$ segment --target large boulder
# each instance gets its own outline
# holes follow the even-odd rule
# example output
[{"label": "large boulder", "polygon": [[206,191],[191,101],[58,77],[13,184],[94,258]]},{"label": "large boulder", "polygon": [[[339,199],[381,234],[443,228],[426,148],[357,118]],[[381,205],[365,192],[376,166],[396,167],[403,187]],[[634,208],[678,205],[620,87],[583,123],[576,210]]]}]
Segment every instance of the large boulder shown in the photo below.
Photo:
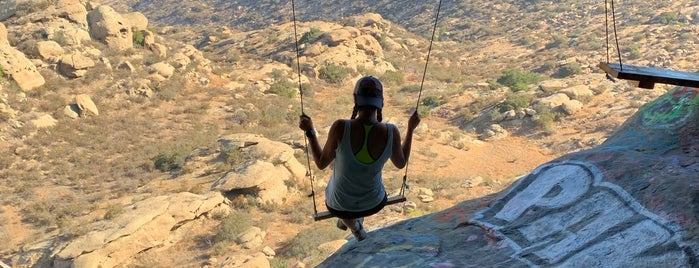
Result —
[{"label": "large boulder", "polygon": [[111,48],[120,51],[133,47],[133,35],[131,23],[110,7],[105,5],[101,5],[87,14],[87,18],[90,31],[89,31],[92,38],[106,44]]},{"label": "large boulder", "polygon": [[74,23],[75,23],[85,29],[86,29],[88,25],[87,20],[87,11],[85,5],[82,4],[80,0],[57,0],[55,6],[56,10],[56,14],[60,17],[65,18]]},{"label": "large boulder", "polygon": [[64,245],[56,246],[53,256],[53,267],[113,267],[123,265],[140,253],[155,248],[164,249],[180,241],[183,233],[189,228],[198,228],[199,224],[192,224],[197,219],[225,205],[223,196],[218,193],[211,193],[207,195],[199,195],[186,192],[165,196],[159,196],[140,201],[127,207],[122,214],[109,221],[100,221],[92,225],[90,230],[94,230],[85,235],[69,241]]},{"label": "large boulder", "polygon": [[4,74],[8,76],[15,81],[21,90],[28,91],[44,85],[45,81],[43,77],[38,71],[35,65],[20,51],[9,45],[6,38],[7,34],[4,24],[0,23],[0,68]]},{"label": "large boulder", "polygon": [[699,169],[699,127],[698,120],[699,90],[691,88],[676,88],[643,107],[602,144],[595,148],[566,155],[540,166],[499,194],[466,201],[444,211],[404,221],[395,225],[368,233],[368,238],[360,243],[352,240],[323,262],[318,267],[362,266],[370,259],[373,266],[436,267],[696,267],[699,254],[699,187],[696,182]]},{"label": "large boulder", "polygon": [[[216,159],[224,159],[233,155],[238,155],[240,159],[245,159],[244,155],[254,156],[255,161],[246,161],[234,165],[222,175],[212,184],[211,189],[229,194],[252,194],[259,197],[259,201],[266,203],[282,203],[286,198],[288,194],[287,184],[292,181],[294,185],[306,178],[306,169],[294,156],[294,149],[284,143],[270,140],[258,135],[242,133],[225,136],[219,139],[221,154]],[[185,162],[185,169],[203,168],[195,163],[201,161],[210,161],[209,153],[198,153],[196,157],[188,157],[189,160]]]},{"label": "large boulder", "polygon": [[140,12],[132,12],[124,14],[122,16],[125,20],[129,22],[133,31],[143,31],[147,29],[148,25],[148,19],[145,15]]}]

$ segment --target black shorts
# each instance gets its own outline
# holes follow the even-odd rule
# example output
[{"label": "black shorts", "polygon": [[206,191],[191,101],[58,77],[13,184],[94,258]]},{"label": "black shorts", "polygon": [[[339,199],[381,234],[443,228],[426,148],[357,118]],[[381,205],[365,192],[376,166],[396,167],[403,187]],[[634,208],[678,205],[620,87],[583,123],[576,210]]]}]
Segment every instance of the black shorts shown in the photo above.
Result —
[{"label": "black shorts", "polygon": [[388,199],[387,194],[381,203],[375,207],[365,211],[355,212],[335,210],[326,205],[327,209],[332,215],[341,219],[355,219],[370,216],[379,212],[384,208],[386,204]]}]

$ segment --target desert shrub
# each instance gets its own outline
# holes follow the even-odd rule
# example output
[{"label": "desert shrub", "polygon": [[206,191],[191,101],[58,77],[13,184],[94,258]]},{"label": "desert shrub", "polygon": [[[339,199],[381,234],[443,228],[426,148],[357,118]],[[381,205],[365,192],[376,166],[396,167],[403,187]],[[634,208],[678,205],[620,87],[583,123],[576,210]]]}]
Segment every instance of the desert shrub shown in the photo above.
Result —
[{"label": "desert shrub", "polygon": [[103,217],[106,220],[110,220],[115,218],[119,215],[123,213],[123,207],[120,205],[113,205],[113,204],[108,206]]},{"label": "desert shrub", "polygon": [[350,75],[350,71],[347,68],[333,64],[329,64],[329,65],[321,67],[319,70],[319,78],[324,80],[330,83],[338,84],[342,82]]},{"label": "desert shrub", "polygon": [[323,222],[321,223],[315,224],[316,226],[302,230],[281,250],[280,255],[285,258],[306,259],[310,257],[307,264],[312,267],[316,266],[321,261],[333,252],[323,252],[317,248],[323,243],[324,243],[342,238],[346,233],[337,230],[334,226],[334,224],[322,224],[327,222]]},{"label": "desert shrub", "polygon": [[310,84],[311,83],[302,83],[301,85],[301,89],[300,89],[304,97],[311,97],[315,96],[315,92],[312,88]]},{"label": "desert shrub", "polygon": [[526,94],[522,94],[510,93],[503,102],[499,103],[495,106],[496,110],[501,113],[511,110],[515,110],[519,108],[525,108],[529,106],[531,102],[534,98],[532,95]]},{"label": "desert shrub", "polygon": [[401,85],[405,82],[404,75],[402,72],[398,71],[394,71],[388,70],[380,78],[382,82],[386,84],[397,85]]},{"label": "desert shrub", "polygon": [[299,40],[299,44],[312,43],[316,41],[323,33],[321,30],[315,27],[312,27],[309,32],[304,33],[300,39]]},{"label": "desert shrub", "polygon": [[85,203],[75,201],[67,197],[63,197],[58,200],[40,201],[31,204],[23,209],[22,210],[25,220],[38,226],[46,226],[57,225],[60,229],[69,226],[74,217],[80,216],[89,211],[89,209]]},{"label": "desert shrub", "polygon": [[497,79],[497,83],[508,87],[514,92],[523,91],[527,89],[528,85],[539,82],[542,78],[538,75],[534,73],[529,72],[525,72],[517,69],[508,69],[503,72],[503,74]]},{"label": "desert shrub", "polygon": [[580,65],[581,64],[576,63],[572,62],[574,63],[568,63],[560,67],[557,71],[555,75],[557,77],[563,78],[582,73],[582,69]]},{"label": "desert shrub", "polygon": [[422,104],[426,106],[434,108],[435,107],[441,106],[443,103],[443,102],[439,97],[435,96],[427,96],[422,100]]},{"label": "desert shrub", "polygon": [[158,170],[165,172],[172,171],[176,170],[180,168],[180,164],[178,162],[178,156],[174,153],[161,153],[154,157],[153,159],[154,167]]},{"label": "desert shrub", "polygon": [[418,107],[418,113],[421,118],[425,118],[429,116],[430,112],[430,107],[422,105]]},{"label": "desert shrub", "polygon": [[668,11],[667,12],[663,12],[658,15],[651,20],[652,23],[664,24],[666,25],[673,24],[679,22],[679,12]]},{"label": "desert shrub", "polygon": [[533,108],[537,111],[537,115],[533,117],[533,122],[537,128],[547,133],[547,134],[551,134],[555,133],[555,121],[558,115],[553,111],[552,111],[550,107],[543,105],[538,105]]},{"label": "desert shrub", "polygon": [[401,87],[399,91],[401,92],[408,93],[415,93],[419,92],[420,88],[420,85],[409,85]]},{"label": "desert shrub", "polygon": [[216,230],[213,241],[217,243],[222,242],[228,242],[226,243],[234,242],[237,236],[242,232],[246,230],[252,226],[253,222],[251,217],[249,213],[232,213],[227,216],[221,220],[220,224],[216,228]]},{"label": "desert shrub", "polygon": [[275,81],[270,87],[269,92],[284,97],[288,98],[292,98],[295,96],[296,92],[296,88],[295,88],[293,83],[287,80],[285,80],[280,81]]},{"label": "desert shrub", "polygon": [[545,47],[548,49],[564,47],[569,42],[569,38],[568,37],[564,35],[554,34],[552,37],[552,41],[548,43],[547,43]]}]

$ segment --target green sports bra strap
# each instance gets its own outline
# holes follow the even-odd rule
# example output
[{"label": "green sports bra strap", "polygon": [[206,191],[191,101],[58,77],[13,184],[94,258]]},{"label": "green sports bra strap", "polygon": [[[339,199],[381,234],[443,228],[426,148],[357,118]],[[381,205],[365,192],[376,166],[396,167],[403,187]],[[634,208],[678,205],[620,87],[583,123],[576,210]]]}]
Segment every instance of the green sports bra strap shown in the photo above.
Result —
[{"label": "green sports bra strap", "polygon": [[364,132],[365,136],[364,138],[364,142],[360,150],[360,151],[355,154],[355,158],[360,162],[366,164],[370,164],[374,162],[375,162],[375,160],[370,154],[368,148],[368,144],[369,134],[371,131],[374,125],[364,125]]}]

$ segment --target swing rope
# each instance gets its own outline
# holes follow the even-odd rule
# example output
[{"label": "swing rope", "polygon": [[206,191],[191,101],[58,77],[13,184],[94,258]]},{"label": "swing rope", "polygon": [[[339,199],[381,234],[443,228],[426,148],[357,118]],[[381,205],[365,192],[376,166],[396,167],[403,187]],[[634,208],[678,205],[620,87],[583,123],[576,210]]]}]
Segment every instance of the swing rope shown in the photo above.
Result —
[{"label": "swing rope", "polygon": [[[297,23],[295,11],[295,2],[296,1],[292,0],[292,11],[294,34],[295,46],[296,60],[298,80],[298,89],[300,96],[301,113],[305,115],[304,109],[303,92],[302,87],[300,65],[300,58],[297,29]],[[305,151],[307,162],[307,172],[306,176],[310,176],[311,189],[311,193],[307,196],[312,197],[313,203],[314,215],[317,214],[317,206],[315,197],[314,184],[314,177],[311,170],[310,154],[309,152],[308,139],[304,134],[304,139]]]},{"label": "swing rope", "polygon": [[[416,105],[415,111],[417,112],[419,108],[420,101],[426,75],[429,61],[437,27],[438,26],[439,16],[442,4],[442,0],[440,0],[438,6],[435,18],[435,22],[433,28],[432,34],[429,46],[425,64],[421,81],[420,88],[417,100]],[[401,188],[399,192],[399,196],[404,196],[404,193],[406,189],[410,187],[407,184],[407,179],[409,164],[409,159],[407,159],[405,169],[405,173],[402,182]]]},{"label": "swing rope", "polygon": [[605,26],[606,46],[606,50],[607,64],[610,60],[609,47],[609,28],[608,24],[609,18],[609,12],[608,10],[609,2],[611,3],[612,23],[613,28],[614,32],[614,37],[618,56],[619,60],[619,66],[620,70],[623,70],[623,67],[621,55],[618,38],[616,24],[616,20],[614,2],[613,0],[605,0]]}]

